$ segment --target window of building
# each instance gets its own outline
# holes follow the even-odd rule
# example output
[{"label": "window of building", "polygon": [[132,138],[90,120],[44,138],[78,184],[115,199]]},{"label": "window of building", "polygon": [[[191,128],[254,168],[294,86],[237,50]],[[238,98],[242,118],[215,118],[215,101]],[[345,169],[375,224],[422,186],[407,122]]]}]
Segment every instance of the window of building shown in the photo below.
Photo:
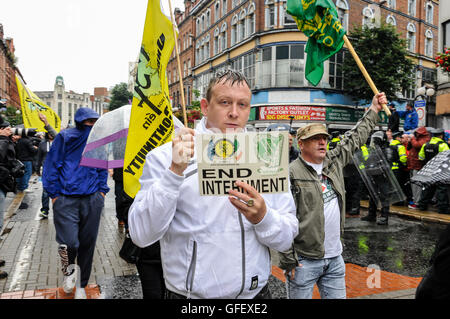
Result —
[{"label": "window of building", "polygon": [[269,28],[275,26],[276,22],[276,8],[274,4],[272,3],[271,3],[266,7],[265,12],[266,19],[265,17],[266,24],[266,28]]},{"label": "window of building", "polygon": [[425,34],[426,39],[425,40],[425,55],[429,57],[433,57],[433,34],[431,30],[427,30]]},{"label": "window of building", "polygon": [[204,32],[206,30],[206,26],[205,22],[206,18],[205,20],[205,14],[203,14],[201,18],[201,32]]},{"label": "window of building", "polygon": [[245,9],[241,11],[239,15],[238,32],[238,42],[239,42],[245,39],[246,35],[246,31],[245,24],[246,26],[245,19],[246,15],[246,11]]},{"label": "window of building", "polygon": [[372,27],[374,24],[375,14],[373,10],[369,7],[365,7],[362,12],[363,16],[362,24],[363,26]]},{"label": "window of building", "polygon": [[188,76],[190,76],[192,71],[191,68],[191,61],[189,58],[187,62],[188,72]]},{"label": "window of building", "polygon": [[450,48],[450,19],[442,24],[443,36],[443,48]]},{"label": "window of building", "polygon": [[206,12],[206,19],[205,17],[206,28],[204,29],[208,29],[211,25],[211,12],[209,8]]},{"label": "window of building", "polygon": [[72,120],[72,104],[70,103],[68,103],[68,119],[70,123]]},{"label": "window of building", "polygon": [[280,19],[284,22],[283,23],[284,26],[292,25],[296,25],[296,23],[292,16],[286,11],[287,7],[287,2],[283,3],[283,11],[282,9],[280,13],[281,15]]},{"label": "window of building", "polygon": [[187,65],[185,60],[183,63],[183,78],[187,76]]},{"label": "window of building", "polygon": [[238,18],[236,14],[235,16],[233,16],[231,23],[231,46],[233,46],[236,42],[237,44],[238,39],[237,26]]},{"label": "window of building", "polygon": [[221,45],[221,51],[225,50],[227,47],[227,31],[226,33],[227,28],[227,24],[228,23],[224,22],[221,27],[221,42],[223,42],[219,45]]},{"label": "window of building", "polygon": [[396,9],[396,0],[387,0],[387,6],[392,9]]},{"label": "window of building", "polygon": [[342,67],[344,59],[344,52],[345,51],[341,50],[330,58],[329,61],[329,84],[331,88],[333,88],[341,90],[344,88],[343,73]]},{"label": "window of building", "polygon": [[168,78],[168,82],[170,85],[172,81],[171,76],[171,71],[166,72],[169,74],[167,74]]},{"label": "window of building", "polygon": [[201,34],[201,22],[200,18],[196,20],[196,32],[197,36]]},{"label": "window of building", "polygon": [[408,0],[408,14],[412,16],[415,16],[416,14],[416,0]]},{"label": "window of building", "polygon": [[232,63],[232,69],[240,71],[244,74],[248,81],[251,89],[255,86],[255,54],[252,52],[246,54],[235,59]]},{"label": "window of building", "polygon": [[228,11],[227,6],[227,0],[222,0],[222,16],[225,16]]},{"label": "window of building", "polygon": [[434,8],[432,3],[430,2],[428,2],[426,6],[426,22],[432,24],[433,24],[433,14]]},{"label": "window of building", "polygon": [[428,83],[432,84],[432,83],[436,82],[437,78],[437,73],[436,69],[432,69],[424,67],[423,66],[422,73],[422,82],[424,83]]},{"label": "window of building", "polygon": [[58,99],[62,100],[60,99],[62,99],[62,94],[60,92],[58,95]]},{"label": "window of building", "polygon": [[345,30],[348,30],[348,18],[349,6],[347,0],[337,0],[336,5],[337,10],[338,12],[338,16],[341,23],[341,24]]},{"label": "window of building", "polygon": [[407,26],[407,42],[408,50],[412,52],[416,51],[415,50],[416,36],[416,29],[414,25],[415,24],[409,23]]},{"label": "window of building", "polygon": [[392,26],[396,26],[397,24],[395,17],[392,15],[388,15],[386,19],[386,23],[392,25]]},{"label": "window of building", "polygon": [[216,28],[214,32],[214,46],[213,51],[214,49],[214,55],[218,54],[220,51],[220,32],[219,28]]},{"label": "window of building", "polygon": [[254,14],[255,9],[255,5],[253,2],[249,7],[247,15],[247,28],[248,36],[252,35],[255,31],[255,12]]},{"label": "window of building", "polygon": [[236,7],[240,4],[240,0],[232,0],[232,9]]},{"label": "window of building", "polygon": [[58,115],[61,119],[62,117],[62,102],[58,102]]},{"label": "window of building", "polygon": [[288,45],[281,45],[263,48],[262,53],[262,60],[260,64],[260,72],[257,81],[259,86],[264,87],[296,87],[304,85],[304,44],[290,44]]},{"label": "window of building", "polygon": [[220,18],[220,1],[217,1],[215,5],[215,8],[214,13],[215,17],[214,21],[217,22]]}]

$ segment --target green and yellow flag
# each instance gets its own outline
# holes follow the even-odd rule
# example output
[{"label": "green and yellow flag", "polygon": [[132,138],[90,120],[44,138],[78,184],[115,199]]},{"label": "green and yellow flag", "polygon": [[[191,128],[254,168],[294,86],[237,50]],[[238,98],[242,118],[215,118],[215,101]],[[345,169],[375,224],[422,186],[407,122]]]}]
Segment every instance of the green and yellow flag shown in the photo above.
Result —
[{"label": "green and yellow flag", "polygon": [[172,53],[175,42],[172,22],[161,12],[160,0],[149,0],[147,10],[142,43],[139,59],[132,104],[128,134],[123,168],[124,190],[130,197],[134,198],[140,188],[139,178],[141,176],[147,153],[153,149],[171,140],[174,129],[166,71],[167,64]]},{"label": "green and yellow flag", "polygon": [[58,133],[61,128],[61,121],[59,117],[52,109],[42,102],[38,96],[27,88],[20,78],[16,75],[16,82],[18,90],[21,106],[22,115],[25,128],[36,128],[38,132],[46,132],[45,125],[39,118],[39,112],[45,115],[49,123]]},{"label": "green and yellow flag", "polygon": [[305,77],[312,85],[316,86],[320,81],[323,75],[323,62],[339,51],[342,47],[344,43],[343,38],[346,32],[339,21],[336,8],[332,0],[287,0],[287,12],[292,15],[297,24],[299,30],[303,32],[309,39],[305,50],[307,53],[307,59],[305,69]]}]

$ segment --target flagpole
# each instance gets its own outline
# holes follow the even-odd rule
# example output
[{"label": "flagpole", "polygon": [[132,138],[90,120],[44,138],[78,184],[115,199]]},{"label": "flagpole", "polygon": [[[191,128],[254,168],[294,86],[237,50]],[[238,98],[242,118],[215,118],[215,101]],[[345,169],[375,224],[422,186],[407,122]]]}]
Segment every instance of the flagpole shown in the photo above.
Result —
[{"label": "flagpole", "polygon": [[[360,59],[346,35],[345,34],[343,38],[346,45],[353,57],[363,75],[368,83],[374,94],[378,94],[379,92],[367,71],[366,70]],[[382,104],[383,109],[387,115],[387,116],[391,116],[391,113],[389,109],[386,104]]]},{"label": "flagpole", "polygon": [[175,21],[172,10],[171,0],[168,0],[169,4],[169,7],[171,18],[173,29],[176,55],[177,57],[178,72],[180,80],[181,103],[182,105],[184,124],[187,128],[188,127],[186,111],[183,82],[183,75],[181,72],[181,66],[178,47],[177,42],[176,30]]}]

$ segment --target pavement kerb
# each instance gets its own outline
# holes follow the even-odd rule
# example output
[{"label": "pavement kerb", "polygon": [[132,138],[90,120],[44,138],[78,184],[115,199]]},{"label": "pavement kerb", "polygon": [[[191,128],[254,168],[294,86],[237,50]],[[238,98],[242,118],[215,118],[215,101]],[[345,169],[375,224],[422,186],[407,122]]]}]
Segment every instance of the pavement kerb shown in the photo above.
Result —
[{"label": "pavement kerb", "polygon": [[[390,206],[389,213],[397,215],[403,217],[422,221],[423,222],[427,222],[443,224],[450,224],[450,214],[440,214],[436,212],[432,211],[424,211],[409,209],[408,207],[400,206]],[[361,200],[360,206],[364,208],[368,208],[369,204],[368,200]]]}]

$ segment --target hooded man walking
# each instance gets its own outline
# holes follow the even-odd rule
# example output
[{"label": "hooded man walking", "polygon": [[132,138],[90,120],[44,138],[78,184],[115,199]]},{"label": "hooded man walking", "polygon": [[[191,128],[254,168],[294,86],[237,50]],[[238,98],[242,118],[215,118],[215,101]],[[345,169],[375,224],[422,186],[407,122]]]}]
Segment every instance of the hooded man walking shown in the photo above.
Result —
[{"label": "hooded man walking", "polygon": [[69,272],[68,265],[75,264],[75,259],[79,267],[81,280],[80,285],[81,289],[77,289],[75,293],[75,299],[86,299],[84,288],[87,284],[90,276],[94,252],[105,194],[109,191],[107,184],[107,170],[80,166],[81,156],[91,129],[99,117],[98,113],[88,108],[79,108],[75,114],[76,127],[61,131],[56,137],[47,156],[44,166],[43,179],[43,185],[52,200],[56,233],[56,240],[59,244],[58,252],[61,258],[61,264],[64,277],[63,289],[67,294],[72,292],[78,276],[78,267]]}]

